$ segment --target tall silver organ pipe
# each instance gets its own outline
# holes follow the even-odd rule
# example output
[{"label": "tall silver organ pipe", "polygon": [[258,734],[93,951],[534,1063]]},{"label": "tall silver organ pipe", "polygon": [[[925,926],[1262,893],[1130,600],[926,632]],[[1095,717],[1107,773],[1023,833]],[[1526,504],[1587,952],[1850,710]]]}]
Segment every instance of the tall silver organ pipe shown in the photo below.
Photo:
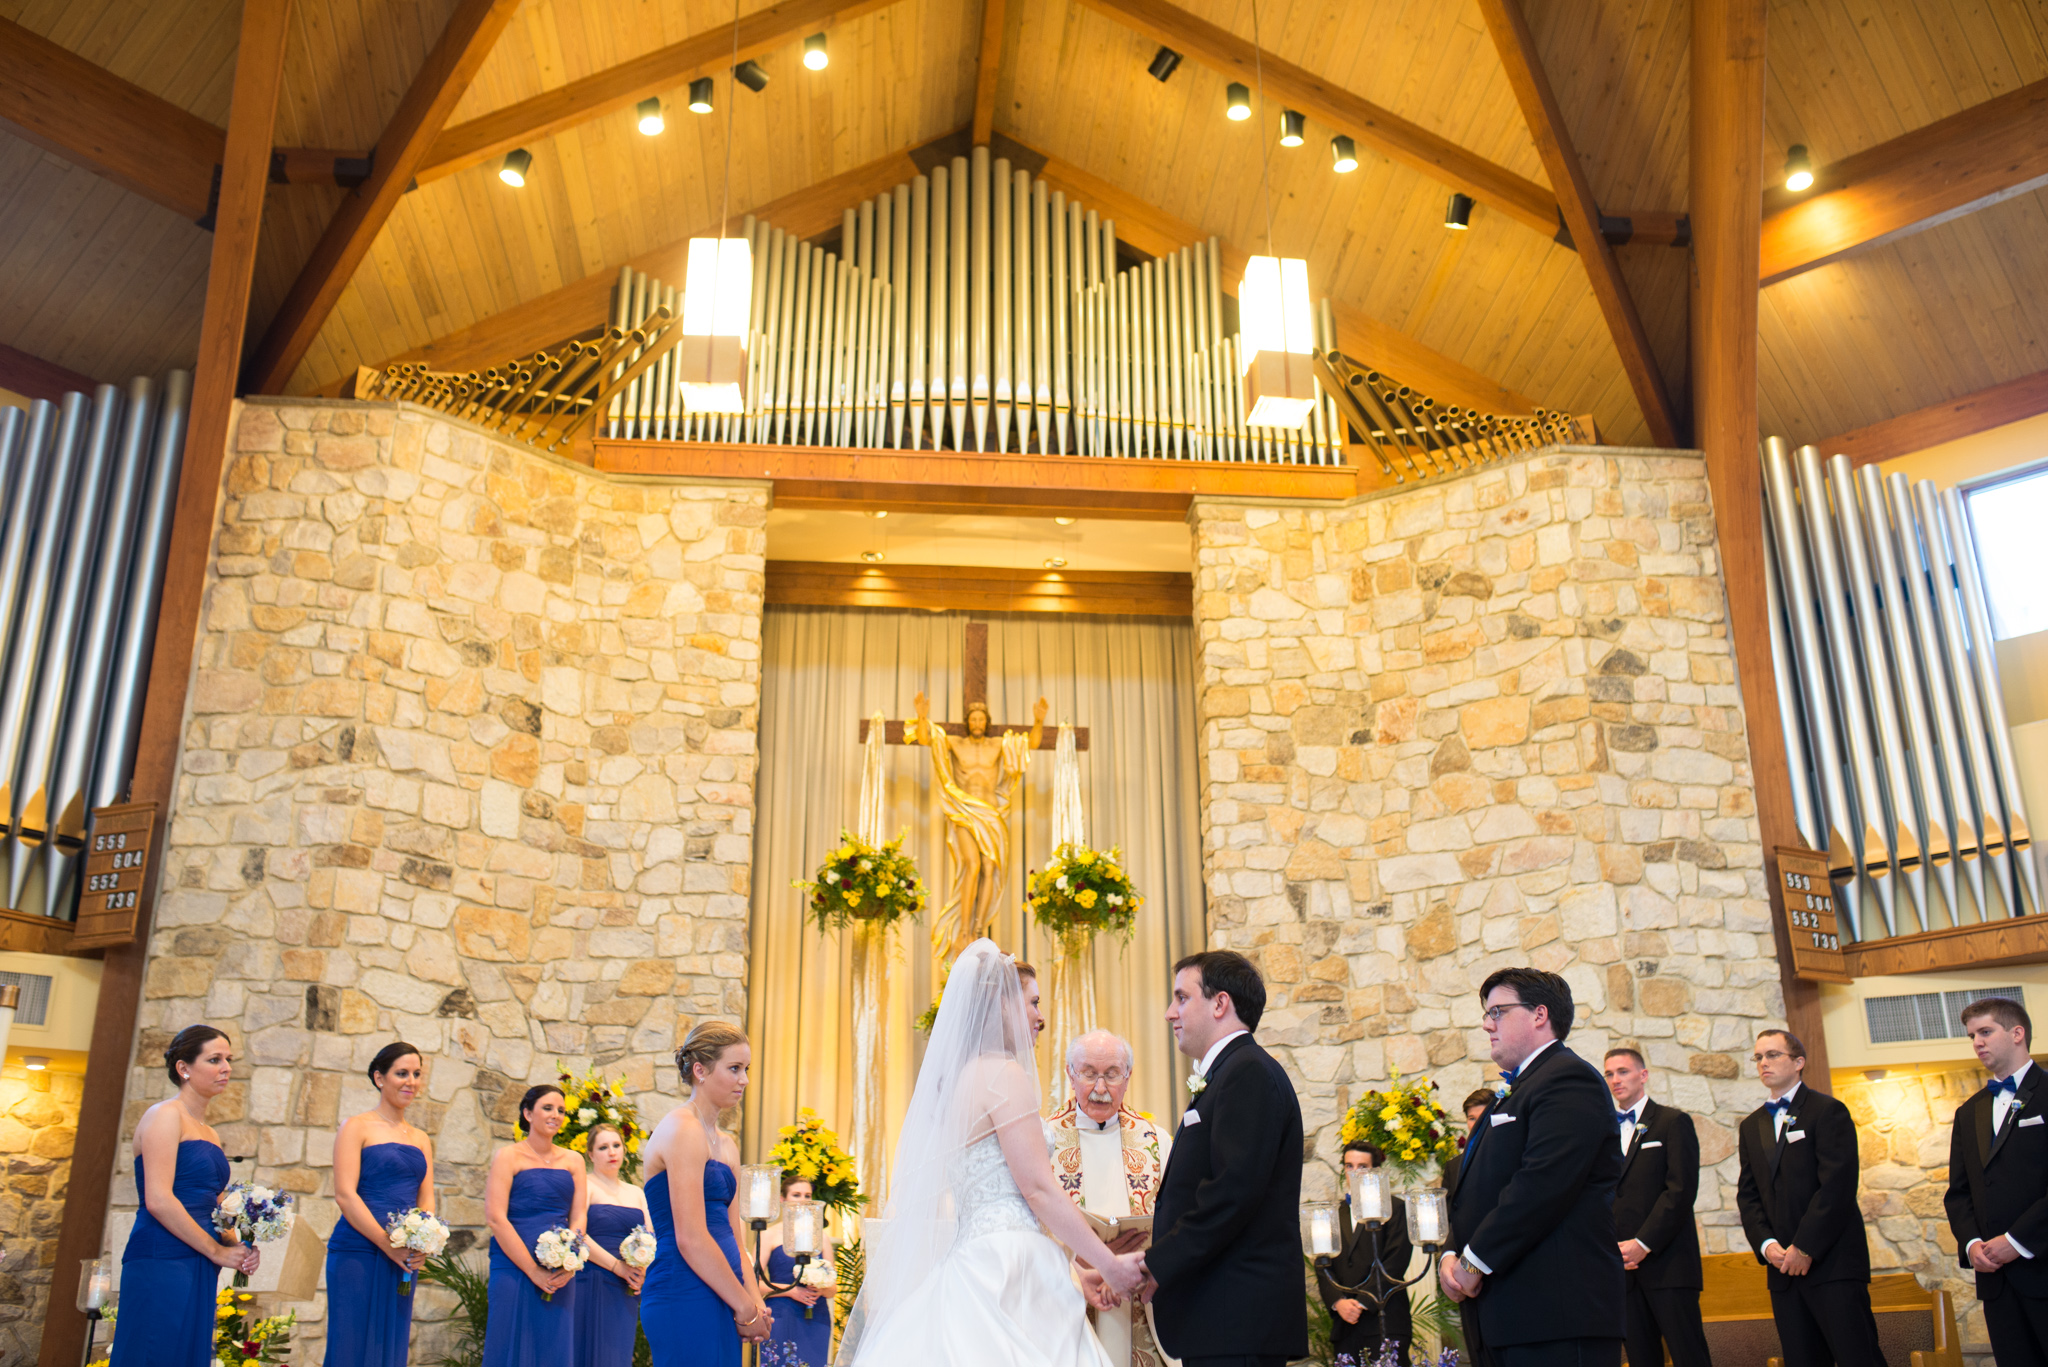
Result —
[{"label": "tall silver organ pipe", "polygon": [[71,919],[91,809],[118,801],[131,781],[182,452],[190,377],[173,371],[160,401],[150,379],[134,380],[126,395],[111,385],[96,392],[0,413],[0,484],[7,506],[0,560],[0,819],[7,874],[5,904],[9,909]]},{"label": "tall silver organ pipe", "polygon": [[1957,493],[1852,464],[1840,454],[1827,461],[1810,445],[1792,455],[1773,437],[1762,445],[1771,636],[1799,824],[1808,841],[1827,853],[1850,935],[1870,939],[2035,914],[2043,909],[2026,814],[1999,690],[1995,653],[1965,511]]}]

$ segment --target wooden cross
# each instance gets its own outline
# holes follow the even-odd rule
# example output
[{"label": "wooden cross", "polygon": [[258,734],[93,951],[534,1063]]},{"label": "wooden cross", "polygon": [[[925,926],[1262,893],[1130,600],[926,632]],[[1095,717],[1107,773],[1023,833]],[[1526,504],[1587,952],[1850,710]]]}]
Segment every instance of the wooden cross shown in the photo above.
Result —
[{"label": "wooden cross", "polygon": [[[981,702],[985,707],[987,698],[988,626],[986,622],[970,621],[965,625],[963,699],[967,702]],[[884,739],[886,744],[905,744],[905,722],[900,720],[885,721]],[[1029,734],[1030,724],[999,724],[990,719],[987,734],[995,738],[1012,731]],[[1054,750],[1057,743],[1057,727],[1046,727],[1036,748],[1043,750]],[[934,723],[951,735],[964,737],[970,733],[964,719],[956,722]],[[1074,727],[1076,750],[1085,751],[1089,749],[1089,732],[1087,727]],[[870,719],[862,719],[859,728],[859,739],[864,743],[869,735]]]}]

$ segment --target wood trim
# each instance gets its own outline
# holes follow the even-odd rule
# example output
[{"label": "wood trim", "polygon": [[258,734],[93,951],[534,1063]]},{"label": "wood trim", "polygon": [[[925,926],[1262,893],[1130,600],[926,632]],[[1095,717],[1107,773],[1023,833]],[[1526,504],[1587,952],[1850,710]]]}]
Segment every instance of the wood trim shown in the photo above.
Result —
[{"label": "wood trim", "polygon": [[[1346,303],[1331,300],[1341,350],[1371,368],[1399,377],[1401,381],[1438,400],[1501,415],[1528,415],[1536,412],[1536,403]],[[1209,234],[1068,163],[1048,157],[1040,174],[1051,190],[1061,190],[1114,220],[1119,238],[1151,256],[1162,256],[1208,240]],[[1226,241],[1220,247],[1224,292],[1234,297],[1249,253]]]},{"label": "wood trim", "polygon": [[536,141],[680,86],[695,76],[728,70],[737,63],[757,58],[800,38],[891,5],[896,0],[783,0],[740,19],[736,56],[734,27],[726,24],[523,101],[441,131],[413,175],[423,184],[481,163],[531,141]]},{"label": "wood trim", "polygon": [[1479,0],[1479,6],[1548,176],[1558,195],[1560,212],[1582,262],[1626,376],[1655,443],[1666,448],[1681,445],[1678,424],[1661,370],[1612,248],[1601,229],[1601,215],[1518,0]]},{"label": "wood trim", "polygon": [[43,399],[54,403],[70,392],[94,393],[98,381],[0,342],[0,387],[31,399]]},{"label": "wood trim", "polygon": [[1083,4],[1247,86],[1259,80],[1271,101],[1299,111],[1452,188],[1461,191],[1549,237],[1556,233],[1558,208],[1554,193],[1322,78],[1244,40],[1229,31],[1161,0],[1078,0]]},{"label": "wood trim", "polygon": [[[1725,0],[1693,7],[1691,33],[1690,197],[1694,261],[1691,308],[1692,389],[1696,444],[1704,451],[1728,604],[1729,622],[1768,886],[1782,897],[1775,848],[1804,846],[1794,818],[1783,732],[1779,727],[1769,627],[1762,594],[1737,587],[1758,585],[1765,574],[1761,483],[1757,458],[1758,226],[1763,208],[1766,0]],[[1817,985],[1798,978],[1781,906],[1773,919],[1773,937],[1788,1026],[1809,1044],[1812,1076],[1824,1075],[1827,1067]]]},{"label": "wood trim", "polygon": [[769,560],[766,564],[764,602],[770,605],[972,611],[1041,612],[1101,615],[1151,615],[1187,618],[1192,616],[1193,582],[1188,573],[1006,569],[1002,568]]},{"label": "wood trim", "polygon": [[1844,958],[1853,977],[1881,976],[2048,962],[2048,917],[2030,916],[1950,928],[1844,945]]},{"label": "wood trim", "polygon": [[997,84],[1001,66],[1005,19],[1004,0],[984,0],[970,137],[972,145],[986,145],[992,137]]},{"label": "wood trim", "polygon": [[1928,228],[2048,184],[2048,79],[2020,88],[1818,169],[1813,188],[1795,195],[1778,184],[1765,195],[1759,279],[1767,286],[1869,246]]},{"label": "wood trim", "polygon": [[[255,264],[291,10],[290,0],[244,0],[219,199],[187,434],[134,779],[133,798],[168,813],[182,736],[182,724]],[[39,1361],[47,1367],[76,1362],[82,1352],[85,1320],[72,1308],[80,1260],[98,1253],[122,1119],[125,1088],[142,985],[150,910],[160,865],[164,831],[160,824],[151,839],[151,866],[145,873],[135,944],[108,950],[96,1015],[71,1174]]]},{"label": "wood trim", "polygon": [[213,170],[224,156],[225,134],[221,129],[107,71],[10,20],[0,19],[0,117],[25,139],[196,222],[210,209]]},{"label": "wood trim", "polygon": [[377,144],[370,180],[344,198],[256,350],[248,369],[251,391],[281,394],[427,155],[437,135],[518,6],[518,0],[461,0]]},{"label": "wood trim", "polygon": [[1815,442],[1824,455],[1846,454],[1854,466],[1885,461],[1918,452],[1933,446],[2048,412],[2048,371],[2043,371]]},{"label": "wood trim", "polygon": [[0,951],[57,955],[69,955],[74,952],[72,927],[70,923],[39,914],[26,913],[10,909],[0,909]]},{"label": "wood trim", "polygon": [[1341,501],[1359,494],[1359,472],[1352,466],[1317,467],[1215,462],[1029,455],[609,440],[595,442],[595,469],[608,473],[681,478],[772,480],[777,506],[839,508],[851,505],[916,511],[1161,520],[1180,520],[1196,496],[1243,497]]}]

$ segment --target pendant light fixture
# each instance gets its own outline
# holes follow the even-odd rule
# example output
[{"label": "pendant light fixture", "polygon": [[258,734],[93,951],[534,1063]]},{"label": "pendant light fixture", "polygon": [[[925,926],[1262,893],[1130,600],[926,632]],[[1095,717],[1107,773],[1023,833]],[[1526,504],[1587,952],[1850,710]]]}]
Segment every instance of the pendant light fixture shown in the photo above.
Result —
[{"label": "pendant light fixture", "polygon": [[1282,146],[1291,148],[1300,146],[1304,143],[1305,117],[1301,112],[1290,109],[1282,109],[1279,141]]},{"label": "pendant light fixture", "polygon": [[1242,121],[1248,119],[1251,115],[1250,91],[1243,83],[1231,82],[1227,88],[1226,115],[1232,121]]},{"label": "pendant light fixture", "polygon": [[[745,412],[748,334],[753,273],[749,240],[724,236],[728,220],[733,133],[733,108],[729,105],[719,237],[690,239],[676,365],[679,395],[687,413],[738,413]],[[734,53],[736,71],[740,18],[735,0]]]},{"label": "pendant light fixture", "polygon": [[517,148],[507,153],[500,166],[499,177],[502,182],[514,188],[523,188],[532,162],[532,154],[524,148]]},{"label": "pendant light fixture", "polygon": [[1340,134],[1332,137],[1331,144],[1334,171],[1341,174],[1353,171],[1358,165],[1354,142],[1350,136]]},{"label": "pendant light fixture", "polygon": [[[1269,150],[1261,139],[1262,183],[1268,255],[1249,258],[1238,294],[1241,331],[1240,383],[1248,426],[1299,429],[1306,424],[1317,400],[1312,358],[1314,346],[1313,319],[1306,260],[1273,256]],[[1252,12],[1255,77],[1263,103],[1262,64],[1259,59],[1258,5],[1254,0]]]},{"label": "pendant light fixture", "polygon": [[821,32],[804,39],[803,64],[807,69],[816,71],[825,69],[829,63],[826,34]]},{"label": "pendant light fixture", "polygon": [[1454,192],[1447,205],[1445,227],[1450,230],[1461,231],[1468,230],[1474,202],[1471,197],[1461,192]]},{"label": "pendant light fixture", "polygon": [[665,129],[665,122],[659,97],[652,97],[639,102],[636,110],[637,126],[640,133],[646,136],[659,136]]},{"label": "pendant light fixture", "polygon": [[1810,188],[1814,180],[1809,153],[1805,144],[1791,146],[1785,165],[1785,186],[1788,191],[1801,192]]},{"label": "pendant light fixture", "polygon": [[711,113],[714,107],[713,98],[714,88],[712,78],[707,76],[694,79],[689,86],[688,106],[691,111],[700,115]]}]

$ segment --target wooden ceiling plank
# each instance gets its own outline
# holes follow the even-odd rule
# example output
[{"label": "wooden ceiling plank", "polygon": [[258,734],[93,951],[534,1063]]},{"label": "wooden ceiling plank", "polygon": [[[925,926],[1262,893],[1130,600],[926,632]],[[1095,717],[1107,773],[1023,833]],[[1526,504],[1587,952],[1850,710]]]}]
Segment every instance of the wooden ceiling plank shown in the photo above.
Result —
[{"label": "wooden ceiling plank", "polygon": [[762,56],[786,43],[893,4],[897,0],[783,0],[740,19],[736,50],[733,28],[721,26],[442,131],[417,171],[421,185],[480,163],[525,144],[622,109],[702,75]]},{"label": "wooden ceiling plank", "polygon": [[1933,226],[2048,185],[2048,81],[2042,79],[1817,169],[1813,189],[1796,195],[1777,185],[1765,195],[1760,278],[1766,287],[1865,247]]},{"label": "wooden ceiling plank", "polygon": [[1269,102],[1299,111],[1549,236],[1557,229],[1557,202],[1551,191],[1274,54],[1255,51],[1253,45],[1225,29],[1161,0],[1078,0],[1084,4],[1184,54],[1188,58],[1245,83],[1261,82]]},{"label": "wooden ceiling plank", "polygon": [[984,0],[971,130],[972,142],[976,145],[986,144],[992,135],[997,85],[1002,59],[1005,12],[1004,0]]},{"label": "wooden ceiling plank", "polygon": [[223,155],[225,136],[220,129],[13,22],[0,17],[0,115],[20,136],[194,221],[207,215],[214,168]]},{"label": "wooden ceiling plank", "polygon": [[371,178],[344,200],[283,303],[250,363],[250,388],[255,392],[282,392],[359,265],[428,154],[450,112],[518,6],[519,0],[461,0],[378,142]]},{"label": "wooden ceiling plank", "polygon": [[1660,368],[1613,251],[1600,230],[1600,213],[1518,0],[1479,0],[1479,6],[1548,176],[1557,192],[1559,205],[1634,396],[1657,445],[1673,448],[1682,444],[1675,414]]},{"label": "wooden ceiling plank", "polygon": [[1885,461],[2048,412],[2048,370],[2020,377],[1973,393],[1833,436],[1815,444],[1827,455],[1844,454],[1856,465]]}]

